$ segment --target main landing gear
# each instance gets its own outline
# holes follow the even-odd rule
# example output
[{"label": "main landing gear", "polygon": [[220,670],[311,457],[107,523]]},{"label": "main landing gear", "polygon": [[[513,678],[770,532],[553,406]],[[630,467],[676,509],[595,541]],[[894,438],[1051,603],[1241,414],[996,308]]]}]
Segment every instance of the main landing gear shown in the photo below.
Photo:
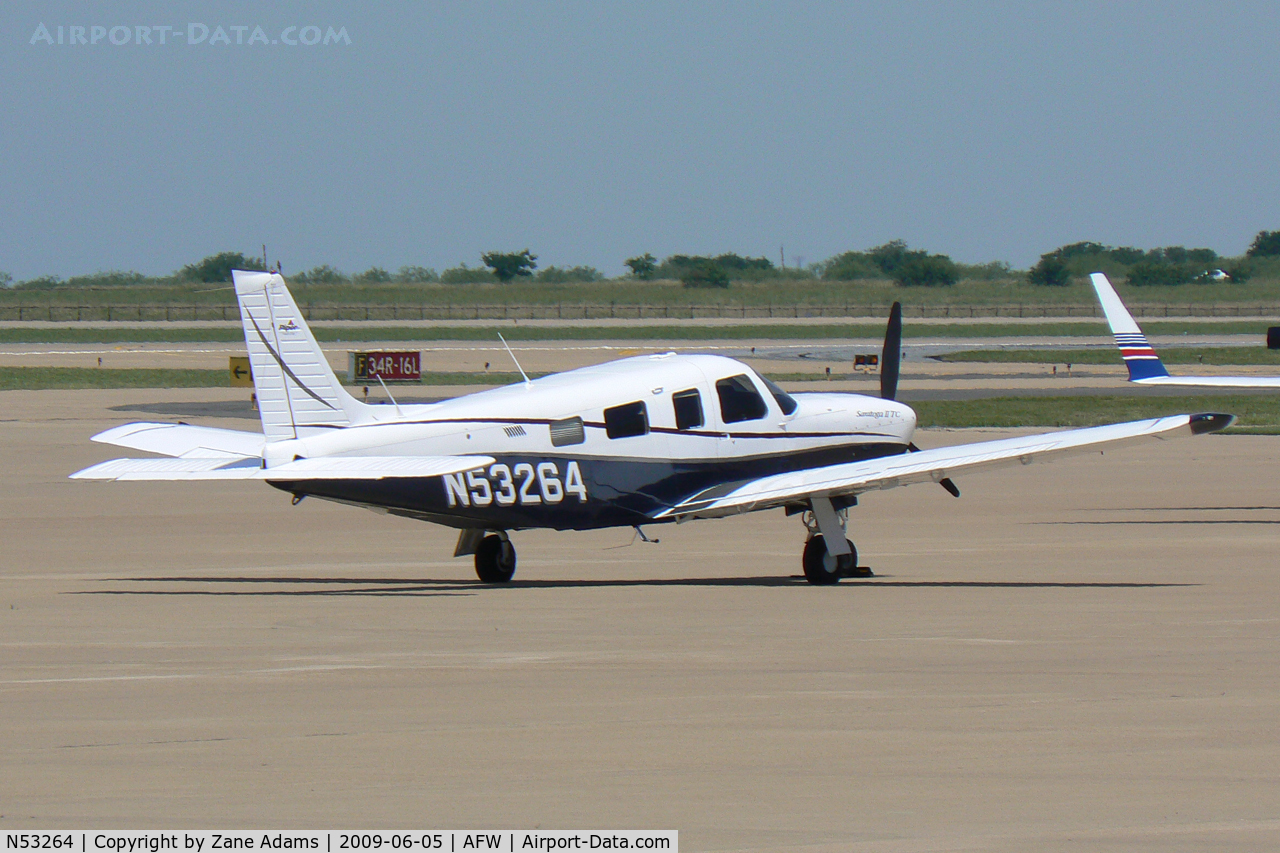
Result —
[{"label": "main landing gear", "polygon": [[856,567],[857,557],[856,549],[851,541],[846,539],[847,553],[841,554],[833,554],[829,552],[823,534],[817,534],[809,538],[804,547],[802,561],[805,577],[810,583],[818,585],[834,584],[844,577],[849,576]]},{"label": "main landing gear", "polygon": [[486,535],[477,543],[474,555],[476,572],[481,582],[489,584],[508,583],[512,578],[516,568],[517,558],[514,546],[505,532]]},{"label": "main landing gear", "polygon": [[857,566],[857,552],[854,545],[845,535],[847,514],[844,510],[836,511],[829,498],[811,498],[811,512],[805,514],[804,520],[809,532],[802,559],[804,575],[809,582],[816,585],[827,585],[836,583],[843,577],[871,577],[872,571]]}]

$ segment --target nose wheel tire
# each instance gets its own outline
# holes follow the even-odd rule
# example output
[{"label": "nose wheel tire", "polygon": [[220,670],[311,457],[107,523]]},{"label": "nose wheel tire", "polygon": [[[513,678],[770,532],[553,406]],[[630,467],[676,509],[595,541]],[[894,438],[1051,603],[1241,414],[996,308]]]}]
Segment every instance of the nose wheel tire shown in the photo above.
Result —
[{"label": "nose wheel tire", "polygon": [[509,540],[503,537],[491,534],[483,538],[477,545],[474,557],[476,572],[481,582],[488,584],[508,583],[514,575],[517,560],[515,548]]},{"label": "nose wheel tire", "polygon": [[809,582],[816,585],[828,585],[836,583],[842,578],[853,574],[857,565],[857,552],[851,541],[846,540],[850,550],[850,554],[837,556],[828,553],[825,541],[822,535],[815,535],[809,539],[805,546],[802,559],[804,575]]}]

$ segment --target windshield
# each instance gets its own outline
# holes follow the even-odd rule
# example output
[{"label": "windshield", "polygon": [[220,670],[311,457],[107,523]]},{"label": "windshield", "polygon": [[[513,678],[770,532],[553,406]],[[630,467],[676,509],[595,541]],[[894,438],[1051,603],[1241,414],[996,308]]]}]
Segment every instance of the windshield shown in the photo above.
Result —
[{"label": "windshield", "polygon": [[763,383],[777,402],[784,415],[791,415],[796,409],[798,405],[797,401],[786,392],[769,379],[761,375],[760,378]]},{"label": "windshield", "polygon": [[762,418],[768,413],[765,402],[745,373],[716,381],[716,388],[721,408],[722,419],[725,424],[729,424]]}]

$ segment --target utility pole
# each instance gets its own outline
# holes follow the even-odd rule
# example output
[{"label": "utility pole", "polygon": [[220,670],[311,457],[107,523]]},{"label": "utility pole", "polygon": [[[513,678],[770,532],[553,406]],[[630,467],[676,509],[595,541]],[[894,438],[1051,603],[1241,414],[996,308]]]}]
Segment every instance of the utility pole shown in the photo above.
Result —
[{"label": "utility pole", "polygon": [[785,260],[785,256],[784,245],[780,244],[780,267],[784,270],[786,267]]}]

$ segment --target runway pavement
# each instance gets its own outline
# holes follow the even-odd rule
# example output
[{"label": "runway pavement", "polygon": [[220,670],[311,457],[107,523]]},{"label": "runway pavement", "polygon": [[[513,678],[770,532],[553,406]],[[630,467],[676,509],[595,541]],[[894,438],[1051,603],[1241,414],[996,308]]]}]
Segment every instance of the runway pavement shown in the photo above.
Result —
[{"label": "runway pavement", "polygon": [[[877,341],[770,341],[754,347],[741,341],[664,342],[660,341],[521,342],[512,346],[523,367],[530,372],[562,371],[627,356],[669,351],[718,353],[743,360],[759,371],[775,375],[813,374],[814,383],[785,382],[792,390],[828,390],[878,394],[878,373],[851,373],[854,352],[880,352]],[[900,387],[903,400],[970,399],[1002,395],[1181,394],[1186,389],[1154,389],[1131,386],[1118,354],[1114,364],[1076,366],[1068,373],[1065,366],[1006,363],[938,362],[926,356],[948,349],[980,349],[1009,344],[1009,338],[922,342],[906,344]],[[0,346],[0,366],[94,367],[99,356],[108,368],[177,368],[226,369],[228,355],[244,354],[243,344],[11,344]],[[514,372],[514,365],[501,345],[473,342],[404,342],[325,345],[329,363],[341,375],[345,375],[349,347],[421,350],[423,371]],[[443,389],[397,388],[398,396],[414,398],[457,395],[479,389],[454,386]],[[1109,340],[1059,339],[1017,339],[1020,345],[1101,345],[1111,349]],[[1220,373],[1222,368],[1179,364],[1179,374]],[[1266,365],[1234,367],[1232,373],[1268,375],[1275,371]],[[1202,340],[1210,346],[1232,343],[1238,335]],[[371,399],[380,399],[381,390],[372,386]],[[236,392],[228,399],[247,399],[247,393]],[[827,381],[824,377],[828,367],[837,378]]]},{"label": "runway pavement", "polygon": [[[960,479],[961,500],[929,485],[870,495],[853,512],[852,535],[876,579],[819,589],[798,580],[802,525],[779,512],[647,530],[660,544],[632,543],[631,531],[517,534],[517,580],[508,588],[478,587],[468,560],[452,560],[453,534],[440,528],[312,500],[291,508],[288,497],[259,483],[101,484],[68,481],[65,474],[117,452],[87,440],[97,430],[140,417],[138,409],[188,406],[217,414],[233,391],[149,390],[0,393],[0,827],[546,827],[679,828],[684,850],[923,851],[1256,850],[1280,848],[1280,707],[1277,437],[1209,437],[1163,442]],[[979,439],[995,433],[933,432],[918,436],[920,446]],[[206,416],[197,422],[250,429],[250,421]]]}]

